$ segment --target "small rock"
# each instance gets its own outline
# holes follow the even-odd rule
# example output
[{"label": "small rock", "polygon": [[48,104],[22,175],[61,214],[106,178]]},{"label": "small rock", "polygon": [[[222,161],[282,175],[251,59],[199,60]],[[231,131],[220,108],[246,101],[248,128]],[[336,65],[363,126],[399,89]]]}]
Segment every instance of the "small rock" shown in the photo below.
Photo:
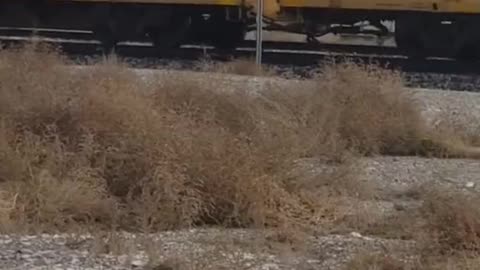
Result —
[{"label": "small rock", "polygon": [[395,203],[394,205],[394,209],[398,211],[404,211],[406,210],[405,206],[401,204]]},{"label": "small rock", "polygon": [[475,187],[475,183],[473,182],[467,182],[465,186],[467,187],[465,188],[474,188]]},{"label": "small rock", "polygon": [[119,263],[123,265],[127,263],[129,259],[130,258],[126,255],[121,255],[119,256],[118,256],[117,260]]},{"label": "small rock", "polygon": [[357,238],[362,238],[363,237],[360,233],[356,232],[351,232],[350,235]]},{"label": "small rock", "polygon": [[134,259],[133,261],[132,259],[131,265],[135,267],[142,267],[146,265],[148,263],[144,260],[140,259]]},{"label": "small rock", "polygon": [[251,260],[255,259],[255,256],[253,254],[249,253],[244,253],[243,255],[243,259],[246,260]]},{"label": "small rock", "polygon": [[263,270],[277,270],[281,268],[276,264],[272,263],[266,263],[268,264],[263,264],[261,268]]}]

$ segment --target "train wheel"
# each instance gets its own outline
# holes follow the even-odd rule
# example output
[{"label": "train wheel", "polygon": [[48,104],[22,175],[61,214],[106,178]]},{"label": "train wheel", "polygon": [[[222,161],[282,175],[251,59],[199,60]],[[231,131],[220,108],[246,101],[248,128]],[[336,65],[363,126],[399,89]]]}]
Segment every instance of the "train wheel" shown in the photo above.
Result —
[{"label": "train wheel", "polygon": [[230,50],[235,49],[237,45],[244,40],[246,33],[246,28],[244,22],[231,22],[225,21],[217,26],[216,33],[212,40],[212,45],[219,49]]},{"label": "train wheel", "polygon": [[0,11],[1,9],[0,23],[2,27],[33,27],[37,26],[38,22],[38,15],[33,7],[36,1],[26,3],[13,1],[0,1]]},{"label": "train wheel", "polygon": [[465,42],[459,49],[457,53],[456,58],[462,60],[469,60],[467,61],[474,60],[480,60],[480,37],[476,36],[474,36],[469,39],[465,41]]},{"label": "train wheel", "polygon": [[420,36],[417,31],[418,31],[418,23],[414,20],[406,18],[400,18],[395,21],[395,40],[397,47],[403,51],[408,55],[412,57],[420,57],[424,56],[425,49],[421,40]]},{"label": "train wheel", "polygon": [[113,27],[106,25],[101,25],[94,28],[94,34],[101,44],[101,47],[104,54],[109,54],[115,51],[118,42],[118,38],[117,38],[114,30]]},{"label": "train wheel", "polygon": [[202,17],[195,17],[191,34],[192,41],[197,42],[210,44],[218,49],[225,50],[233,50],[242,41],[243,41],[246,34],[246,23],[239,21],[228,21],[220,14],[214,14],[206,19]]},{"label": "train wheel", "polygon": [[407,16],[396,20],[395,29],[395,40],[398,47],[412,57],[426,57],[430,56],[447,57],[453,57],[457,54],[456,49],[455,42],[458,38],[458,32],[461,25],[455,22],[445,22],[436,18],[424,18]]},{"label": "train wheel", "polygon": [[103,4],[97,6],[90,11],[90,15],[94,23],[92,30],[95,37],[101,44],[101,47],[104,54],[110,54],[115,50],[116,46],[119,41],[118,32],[118,26],[115,17],[113,13],[114,9],[110,4]]},{"label": "train wheel", "polygon": [[160,26],[149,27],[146,31],[147,34],[151,39],[155,47],[160,50],[175,48],[179,46],[187,39],[191,25],[191,18],[188,16],[173,16],[171,20],[167,24]]},{"label": "train wheel", "polygon": [[456,59],[467,60],[476,60],[480,59],[480,33],[476,28],[478,25],[479,20],[475,18],[473,19],[467,19],[462,22],[462,26],[459,30],[457,34],[457,38],[455,44]]}]

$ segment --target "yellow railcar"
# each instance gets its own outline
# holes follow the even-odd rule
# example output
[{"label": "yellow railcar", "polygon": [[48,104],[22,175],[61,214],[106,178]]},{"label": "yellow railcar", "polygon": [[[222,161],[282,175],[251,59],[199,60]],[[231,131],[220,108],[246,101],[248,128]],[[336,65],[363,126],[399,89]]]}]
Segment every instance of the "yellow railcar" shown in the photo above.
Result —
[{"label": "yellow railcar", "polygon": [[461,13],[480,13],[480,1],[472,0],[438,0],[436,1],[420,0],[343,0],[278,0],[281,7],[309,8],[338,9],[361,10],[392,11],[411,11],[432,12]]},{"label": "yellow railcar", "polygon": [[[381,22],[387,20],[395,22],[394,36],[397,46],[410,55],[419,56],[444,56],[458,58],[480,57],[480,32],[476,30],[480,17],[480,0],[334,0],[278,0],[281,12],[297,16],[295,20],[303,22],[303,31],[310,36],[320,35],[329,31],[340,32],[344,31],[356,33],[362,32],[354,24],[361,21],[367,21],[379,29],[378,35],[389,34],[387,29]],[[331,27],[332,23],[338,26]]]},{"label": "yellow railcar", "polygon": [[[106,48],[112,48],[120,41],[125,40],[150,39],[160,48],[176,46],[183,42],[206,42],[222,48],[232,48],[243,40],[246,32],[255,22],[256,0],[0,0],[0,27],[33,27],[90,30],[102,41]],[[373,32],[379,35],[392,34],[381,22],[386,21],[395,21],[394,35],[398,47],[412,55],[423,56],[435,55],[454,57],[480,57],[480,33],[475,30],[480,17],[480,0],[265,0],[264,14],[269,22],[269,27],[280,30],[305,34],[309,41],[329,32],[362,33],[362,29],[357,26],[357,22],[368,22],[378,30]]]}]

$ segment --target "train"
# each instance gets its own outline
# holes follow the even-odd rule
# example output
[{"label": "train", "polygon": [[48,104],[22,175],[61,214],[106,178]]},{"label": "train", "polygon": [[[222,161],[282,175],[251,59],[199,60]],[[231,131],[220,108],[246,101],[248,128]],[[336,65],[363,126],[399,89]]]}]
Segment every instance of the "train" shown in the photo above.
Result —
[{"label": "train", "polygon": [[[256,28],[257,0],[0,0],[0,28],[40,28],[90,31],[100,42],[105,50],[110,50],[123,41],[149,40],[160,50],[178,47],[187,42],[208,44],[220,49],[233,49],[245,39],[246,32]],[[305,35],[306,42],[315,42],[317,37],[330,33],[371,34],[382,36],[391,34],[398,49],[412,57],[428,57],[432,56],[471,59],[480,57],[480,31],[476,30],[480,16],[480,0],[264,0],[263,18],[266,29]],[[394,22],[394,32],[390,31],[385,25],[385,20]],[[371,27],[359,26],[359,22],[367,22]]]}]

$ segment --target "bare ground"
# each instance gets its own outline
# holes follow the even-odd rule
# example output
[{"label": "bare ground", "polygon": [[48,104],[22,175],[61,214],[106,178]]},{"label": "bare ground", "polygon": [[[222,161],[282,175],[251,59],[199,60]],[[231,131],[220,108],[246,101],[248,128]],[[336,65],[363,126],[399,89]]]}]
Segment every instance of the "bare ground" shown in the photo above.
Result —
[{"label": "bare ground", "polygon": [[[300,252],[290,250],[288,246],[282,248],[282,244],[261,244],[265,233],[257,234],[253,231],[216,229],[204,229],[161,233],[143,236],[128,234],[123,234],[105,244],[100,236],[84,235],[41,235],[29,237],[3,236],[1,242],[3,247],[2,256],[2,269],[171,269],[158,267],[163,264],[182,269],[330,269],[339,269],[358,252],[390,252],[407,258],[412,248],[413,241],[391,240],[351,235],[329,235],[308,238],[306,247]],[[48,264],[52,268],[46,268]]]}]

